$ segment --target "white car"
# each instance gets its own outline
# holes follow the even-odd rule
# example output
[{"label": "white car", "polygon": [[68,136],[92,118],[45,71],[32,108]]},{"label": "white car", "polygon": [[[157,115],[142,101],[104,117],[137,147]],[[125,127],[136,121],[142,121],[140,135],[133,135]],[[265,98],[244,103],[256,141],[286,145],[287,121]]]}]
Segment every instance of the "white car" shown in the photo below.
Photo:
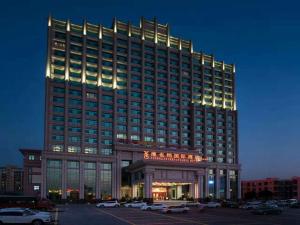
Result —
[{"label": "white car", "polygon": [[106,202],[101,202],[97,204],[96,203],[96,207],[100,208],[109,207],[120,207],[120,203],[119,205],[118,201],[104,201]]},{"label": "white car", "polygon": [[166,208],[163,208],[161,211],[164,213],[185,213],[189,211],[189,208],[185,206],[180,205],[178,206],[170,206]]},{"label": "white car", "polygon": [[142,206],[141,209],[144,210],[161,210],[168,207],[167,206],[167,205],[160,203],[155,203],[151,204],[147,204]]},{"label": "white car", "polygon": [[124,204],[125,207],[134,208],[140,208],[146,205],[147,205],[147,203],[140,201],[136,201],[132,202]]},{"label": "white car", "polygon": [[204,205],[208,208],[217,208],[221,207],[221,203],[217,202],[208,202],[208,203]]},{"label": "white car", "polygon": [[263,203],[259,201],[254,201],[256,202],[249,202],[244,205],[243,205],[239,208],[244,209],[250,210],[248,209],[256,209]]},{"label": "white car", "polygon": [[41,225],[45,225],[54,224],[54,219],[51,215],[50,213],[45,212],[33,211],[29,209],[23,208],[3,208],[5,209],[0,209],[0,224],[24,224]]}]

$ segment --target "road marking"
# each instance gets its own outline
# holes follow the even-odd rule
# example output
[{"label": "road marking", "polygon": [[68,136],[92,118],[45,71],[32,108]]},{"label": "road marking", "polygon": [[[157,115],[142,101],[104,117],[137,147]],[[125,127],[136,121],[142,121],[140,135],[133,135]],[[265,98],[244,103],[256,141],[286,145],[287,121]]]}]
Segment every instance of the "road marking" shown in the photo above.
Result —
[{"label": "road marking", "polygon": [[56,208],[55,213],[55,220],[54,225],[57,225],[58,223],[58,208]]},{"label": "road marking", "polygon": [[173,216],[163,214],[159,214],[151,212],[148,213],[150,213],[157,216],[158,215],[165,217],[174,219],[183,221],[184,222],[192,223],[197,224],[203,225],[207,225],[209,224],[199,222],[197,221],[186,219],[181,218]]},{"label": "road marking", "polygon": [[117,219],[132,225],[137,225],[133,223],[132,222],[125,219],[112,214],[100,209],[97,210],[103,213],[111,216]]}]

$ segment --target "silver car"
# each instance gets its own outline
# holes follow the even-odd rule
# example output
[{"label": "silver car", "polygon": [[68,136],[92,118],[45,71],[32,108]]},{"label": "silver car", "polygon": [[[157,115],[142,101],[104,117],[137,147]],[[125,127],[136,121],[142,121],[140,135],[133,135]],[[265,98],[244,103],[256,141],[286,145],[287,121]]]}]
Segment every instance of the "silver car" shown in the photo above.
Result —
[{"label": "silver car", "polygon": [[39,225],[54,224],[54,220],[52,216],[48,213],[36,211],[34,211],[24,208],[3,208],[5,209],[0,209],[0,224],[26,224]]},{"label": "silver car", "polygon": [[179,205],[180,206],[170,206],[161,210],[164,213],[185,213],[189,211],[189,208],[188,207]]},{"label": "silver car", "polygon": [[168,207],[167,206],[167,205],[160,203],[153,203],[155,204],[150,204],[144,205],[140,208],[143,210],[161,210]]}]

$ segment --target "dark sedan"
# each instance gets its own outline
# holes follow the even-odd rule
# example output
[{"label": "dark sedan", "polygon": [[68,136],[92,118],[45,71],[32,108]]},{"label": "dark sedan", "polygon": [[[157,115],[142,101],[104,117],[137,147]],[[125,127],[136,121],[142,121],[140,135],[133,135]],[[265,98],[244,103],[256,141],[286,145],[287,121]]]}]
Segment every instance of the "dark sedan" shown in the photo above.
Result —
[{"label": "dark sedan", "polygon": [[274,206],[263,205],[257,208],[252,211],[253,214],[261,215],[274,214],[278,215],[282,213],[282,209],[278,207]]}]

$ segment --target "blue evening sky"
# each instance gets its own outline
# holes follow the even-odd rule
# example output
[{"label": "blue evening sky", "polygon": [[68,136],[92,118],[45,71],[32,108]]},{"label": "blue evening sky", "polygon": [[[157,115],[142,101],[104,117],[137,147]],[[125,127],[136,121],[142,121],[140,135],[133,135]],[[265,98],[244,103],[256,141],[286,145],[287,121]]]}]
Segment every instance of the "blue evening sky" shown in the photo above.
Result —
[{"label": "blue evening sky", "polygon": [[0,15],[0,51],[0,76],[1,80],[0,95],[0,165],[7,164],[16,164],[21,165],[21,155],[17,149],[22,148],[42,148],[43,144],[44,91],[44,77],[45,73],[47,17],[49,13],[60,20],[69,18],[76,23],[80,23],[85,19],[93,23],[101,23],[107,26],[111,26],[113,17],[126,21],[130,20],[138,26],[141,15],[150,20],[155,16],[160,23],[168,23],[171,28],[171,35],[192,40],[196,51],[203,51],[208,54],[214,54],[217,59],[236,64],[239,119],[239,134],[240,162],[242,166],[242,178],[281,177],[300,176],[300,60],[300,15],[299,11],[300,2],[287,0],[283,1],[265,1],[261,0],[227,1],[188,0],[180,1],[154,0],[136,1],[114,0],[56,1],[11,0],[1,2]]}]

